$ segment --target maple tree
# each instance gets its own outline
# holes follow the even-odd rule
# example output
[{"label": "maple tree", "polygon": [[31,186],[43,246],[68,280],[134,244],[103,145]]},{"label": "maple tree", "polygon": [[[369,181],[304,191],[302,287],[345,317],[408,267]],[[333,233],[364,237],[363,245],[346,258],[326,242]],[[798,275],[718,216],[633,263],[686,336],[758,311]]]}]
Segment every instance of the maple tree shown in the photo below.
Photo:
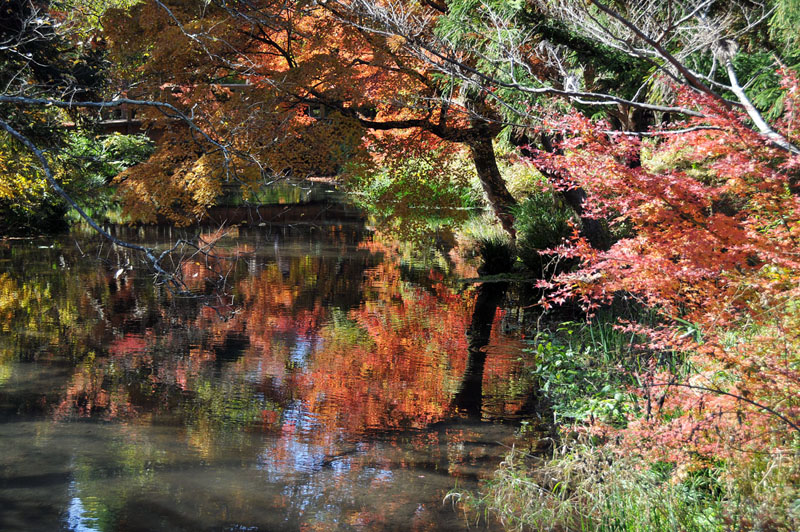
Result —
[{"label": "maple tree", "polygon": [[[525,130],[539,113],[530,105],[563,96],[579,107],[594,106],[608,111],[616,126],[640,130],[659,113],[690,113],[685,107],[648,102],[649,92],[636,89],[655,62],[658,71],[701,92],[716,94],[684,64],[703,53],[703,43],[744,35],[764,20],[759,6],[722,8],[688,2],[670,9],[621,3],[613,9],[598,1],[587,7],[556,8],[547,3],[367,1],[198,3],[153,1],[137,3],[119,1],[95,2],[77,11],[67,2],[54,3],[50,9],[65,21],[103,21],[115,74],[111,90],[140,98],[80,102],[75,91],[70,101],[58,104],[64,109],[128,106],[146,107],[140,116],[159,121],[162,141],[156,154],[147,164],[122,174],[116,183],[128,211],[135,219],[153,221],[163,216],[183,224],[197,219],[220,196],[223,182],[240,183],[246,194],[284,171],[332,173],[360,155],[379,165],[406,152],[405,144],[435,147],[442,142],[467,146],[486,195],[506,230],[513,235],[513,198],[497,167],[493,143],[507,120],[520,121],[523,129],[511,135],[513,142],[529,144],[536,140]],[[725,44],[714,48],[714,65],[723,64],[730,80],[729,86],[762,133],[779,142],[740,88]],[[596,248],[608,247],[608,236],[595,218],[583,215],[584,190],[569,186],[561,191],[567,203],[581,216],[583,229]],[[396,152],[372,152],[369,131],[373,137],[391,138],[381,146],[397,146]],[[3,101],[32,106],[52,103],[21,95]],[[105,49],[106,40],[86,39],[98,51]],[[648,33],[662,31],[662,44],[655,43]],[[76,35],[86,35],[86,26],[77,25]],[[543,146],[552,145],[546,136],[540,139]],[[707,26],[713,33],[698,37]]]},{"label": "maple tree", "polygon": [[[592,9],[560,10],[545,4],[462,3],[354,1],[212,3],[202,6],[189,2],[148,2],[111,16],[110,35],[116,64],[135,66],[120,73],[136,77],[135,91],[192,106],[203,128],[229,148],[248,155],[239,164],[256,164],[258,171],[237,170],[222,162],[220,147],[209,146],[219,157],[196,156],[205,149],[196,143],[175,140],[164,144],[164,160],[156,158],[146,170],[129,172],[121,181],[132,211],[148,220],[156,211],[179,217],[178,211],[156,201],[164,193],[196,217],[218,194],[219,179],[240,179],[245,187],[254,186],[258,177],[290,170],[301,173],[339,168],[341,162],[371,153],[374,164],[402,156],[408,143],[434,147],[442,142],[467,146],[486,194],[506,230],[513,235],[513,208],[516,203],[498,170],[492,141],[500,134],[507,120],[522,120],[523,127],[538,119],[533,104],[564,96],[578,106],[606,109],[618,127],[642,131],[657,113],[694,114],[681,106],[647,102],[647,91],[637,90],[642,79],[650,77],[654,54],[662,61],[659,70],[690,87],[716,95],[683,64],[703,43],[693,41],[708,22],[687,29],[676,22],[700,14],[692,2],[665,14],[664,10],[624,5],[619,13],[599,2]],[[592,216],[582,216],[585,191],[572,187],[561,191],[566,201],[579,215],[595,247],[608,247],[608,237]],[[733,68],[726,65],[732,89],[764,135],[773,136],[739,87]],[[723,9],[712,34],[701,41],[728,39],[726,32],[745,33]],[[614,23],[581,29],[580,23],[596,15]],[[627,38],[642,40],[642,46],[608,46],[610,40]],[[668,44],[654,46],[646,32],[663,31]],[[535,139],[523,130],[511,135],[514,142],[530,145]],[[748,29],[757,26],[758,11],[742,10]],[[375,152],[370,138],[391,138]],[[217,166],[217,175],[210,179],[197,177]],[[155,181],[154,193],[147,196],[148,175]],[[241,83],[235,90],[224,83],[231,79]],[[541,137],[542,146],[552,145],[548,137]],[[397,145],[396,154],[385,149]]]},{"label": "maple tree", "polygon": [[[654,441],[660,451],[671,450],[670,460],[687,459],[695,452],[701,456],[729,456],[745,449],[790,448],[800,426],[800,408],[796,394],[800,381],[796,368],[798,244],[800,217],[796,172],[799,158],[750,128],[743,113],[728,109],[716,99],[683,90],[679,103],[702,111],[703,116],[676,126],[676,134],[656,142],[643,142],[639,137],[605,134],[606,124],[594,122],[576,113],[557,118],[550,126],[574,132],[562,142],[563,155],[538,152],[539,162],[556,175],[564,169],[588,191],[592,215],[609,217],[627,233],[606,251],[598,251],[577,235],[559,250],[564,256],[580,258],[581,268],[560,275],[549,287],[558,287],[551,300],[577,296],[591,309],[624,293],[657,310],[664,320],[657,328],[630,323],[624,329],[648,336],[650,349],[683,353],[696,369],[686,376],[672,374],[654,366],[643,380],[645,399],[659,404],[658,412],[631,425],[630,438]],[[796,142],[798,133],[794,115],[798,99],[798,85],[796,75],[785,71],[786,113],[776,124],[776,131],[790,142]],[[632,167],[626,162],[645,148],[651,153],[641,166]],[[781,438],[772,431],[776,421],[788,429]]]},{"label": "maple tree", "polygon": [[[483,105],[469,110],[491,122],[499,118],[520,125],[509,136],[514,143],[554,151],[553,138],[564,132],[536,128],[544,113],[559,106],[556,99],[563,98],[576,108],[609,116],[608,130],[624,130],[643,135],[659,135],[647,128],[668,117],[697,116],[698,111],[675,103],[676,88],[683,87],[710,97],[726,107],[742,106],[756,131],[780,148],[796,154],[800,149],[766,122],[761,111],[775,103],[775,79],[762,75],[773,58],[764,59],[764,42],[756,42],[755,32],[766,29],[768,19],[776,28],[782,23],[772,5],[691,1],[667,4],[656,2],[592,2],[563,5],[550,2],[403,2],[385,3],[367,0],[322,2],[343,20],[354,17],[353,26],[376,37],[387,37],[429,69],[451,81],[464,99],[469,94],[485,94]],[[607,249],[610,237],[598,217],[583,214],[586,191],[574,183],[559,189],[565,201],[581,218],[581,230],[596,249]],[[766,47],[778,52],[778,63],[796,58],[792,46],[783,46],[787,39],[775,33]],[[747,83],[772,91],[768,97],[759,97],[759,110],[739,80],[740,75],[748,76]],[[556,183],[570,180],[566,171],[553,177],[545,165],[538,169]],[[782,12],[793,12],[782,2],[777,2]],[[749,46],[748,54],[739,52],[739,44]],[[637,157],[630,157],[630,164],[638,164]]]},{"label": "maple tree", "polygon": [[[498,171],[492,141],[502,128],[483,92],[460,91],[448,79],[440,79],[396,39],[364,32],[341,18],[349,14],[337,10],[335,6],[300,2],[257,2],[232,6],[212,4],[201,9],[191,3],[150,2],[115,16],[110,41],[119,58],[131,63],[138,58],[136,93],[161,95],[168,86],[175,102],[202,110],[203,125],[226,145],[245,151],[261,172],[235,169],[224,177],[240,180],[246,189],[267,171],[273,174],[287,169],[299,174],[335,168],[360,154],[368,156],[370,139],[391,136],[392,142],[381,142],[381,146],[397,146],[397,154],[384,152],[381,157],[396,157],[407,143],[435,146],[443,142],[467,145],[486,194],[507,231],[513,232],[511,208],[515,203]],[[145,173],[135,169],[123,177],[123,187],[137,179],[145,180]],[[177,144],[169,146],[171,160],[161,166],[175,166]],[[170,178],[184,189],[198,188],[192,183]],[[229,78],[244,83],[235,88],[221,85]],[[175,70],[176,60],[186,64]],[[132,196],[141,197],[141,186]],[[198,158],[183,150],[192,161]]]}]

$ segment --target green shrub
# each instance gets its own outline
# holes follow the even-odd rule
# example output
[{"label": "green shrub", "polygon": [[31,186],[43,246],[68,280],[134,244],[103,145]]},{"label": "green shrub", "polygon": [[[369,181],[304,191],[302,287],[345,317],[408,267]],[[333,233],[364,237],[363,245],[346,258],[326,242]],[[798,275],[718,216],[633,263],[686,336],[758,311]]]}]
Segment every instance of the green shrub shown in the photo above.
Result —
[{"label": "green shrub", "polygon": [[52,193],[24,202],[6,199],[0,200],[0,235],[15,236],[56,233],[65,230],[68,226],[65,216],[67,212],[66,202],[60,197]]},{"label": "green shrub", "polygon": [[515,225],[518,234],[517,243],[519,257],[525,266],[529,270],[538,278],[545,278],[568,268],[572,265],[563,259],[559,260],[557,256],[548,254],[544,255],[540,252],[557,246],[571,234],[570,222],[574,220],[574,215],[568,206],[564,205],[553,191],[549,189],[539,189],[531,194],[519,204],[515,212],[516,221]]},{"label": "green shrub", "polygon": [[[68,192],[84,209],[97,218],[105,218],[108,212],[117,208],[113,187],[108,186],[112,179],[124,170],[147,159],[153,152],[154,146],[151,140],[144,135],[126,135],[118,134],[96,137],[91,137],[80,134],[74,134],[69,137],[67,146],[59,156],[59,173],[64,176],[63,183]],[[73,222],[79,220],[77,213],[71,213]]]},{"label": "green shrub", "polygon": [[358,205],[377,218],[382,230],[403,239],[418,240],[427,238],[438,230],[451,228],[466,221],[482,204],[481,193],[472,186],[471,181],[474,171],[469,163],[455,156],[447,156],[436,149],[421,153],[399,154],[380,167],[368,165],[351,165],[343,175],[346,181],[346,187]]},{"label": "green shrub", "polygon": [[[112,189],[109,185],[110,180],[125,169],[146,159],[153,151],[152,142],[143,135],[112,135],[101,137],[92,137],[79,133],[71,132],[64,138],[64,145],[50,162],[56,177],[69,195],[94,217],[103,218],[116,207]],[[67,229],[69,221],[79,221],[77,213],[71,212],[63,198],[54,192],[41,174],[38,166],[27,153],[20,154],[17,145],[1,142],[0,147],[0,159],[14,161],[13,165],[7,168],[5,194],[0,194],[0,234],[17,235],[51,233]]]},{"label": "green shrub", "polygon": [[624,372],[621,368],[634,368],[640,365],[635,343],[637,339],[631,334],[617,331],[609,319],[596,319],[591,322],[578,323],[564,322],[555,333],[541,332],[528,342],[530,347],[525,350],[537,361],[531,372],[540,382],[540,389],[550,402],[555,423],[565,420],[572,422],[583,421],[596,418],[605,422],[623,426],[628,415],[636,409],[635,396],[628,391],[636,382],[630,370]]}]

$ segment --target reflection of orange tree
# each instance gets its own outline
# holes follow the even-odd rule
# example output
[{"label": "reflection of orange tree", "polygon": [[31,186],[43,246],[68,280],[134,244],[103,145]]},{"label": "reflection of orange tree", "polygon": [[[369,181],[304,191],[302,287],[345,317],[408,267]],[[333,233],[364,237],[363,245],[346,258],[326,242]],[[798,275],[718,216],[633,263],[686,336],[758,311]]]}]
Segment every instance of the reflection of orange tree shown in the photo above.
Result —
[{"label": "reflection of orange tree", "polygon": [[[241,311],[225,322],[193,300],[173,306],[169,295],[159,296],[149,279],[114,278],[114,272],[82,274],[73,269],[48,284],[54,275],[27,283],[0,276],[0,319],[11,328],[36,326],[45,343],[59,350],[69,342],[79,356],[64,358],[74,365],[64,382],[36,398],[58,419],[89,416],[119,422],[113,430],[124,436],[107,452],[136,480],[157,490],[164,477],[153,475],[153,464],[183,463],[188,453],[208,461],[234,456],[254,459],[270,473],[297,479],[297,471],[315,471],[339,459],[346,468],[329,467],[331,475],[314,476],[298,490],[318,490],[317,495],[278,496],[264,507],[287,505],[287,514],[306,512],[299,502],[345,501],[338,511],[309,513],[309,529],[327,530],[342,521],[372,529],[391,528],[391,517],[406,512],[409,496],[399,488],[416,467],[447,463],[452,472],[475,458],[475,447],[458,444],[475,435],[446,423],[406,434],[403,429],[422,429],[449,416],[449,403],[466,367],[467,331],[471,320],[475,294],[446,284],[454,270],[416,268],[409,282],[408,262],[386,245],[377,242],[354,252],[326,258],[289,254],[273,262],[243,261],[230,281]],[[110,492],[105,478],[87,475],[79,481],[81,497],[112,508],[129,502],[128,492]],[[509,358],[493,356],[499,339],[490,341],[486,383],[496,374],[499,389],[506,385]],[[388,443],[357,445],[341,442],[381,428],[397,431]],[[165,446],[162,432],[147,429],[150,423],[177,425],[183,444]],[[253,499],[236,485],[225,494],[232,513],[247,506]],[[378,512],[360,502],[365,482],[385,495]],[[98,469],[91,449],[74,453],[90,473]],[[253,431],[272,431],[277,437],[252,437]],[[196,264],[185,271],[203,273]],[[395,476],[381,474],[409,468]],[[94,305],[106,311],[101,317]]]},{"label": "reflection of orange tree", "polygon": [[[302,264],[293,260],[289,275],[285,277],[277,264],[273,264],[264,269],[259,275],[244,280],[238,284],[236,290],[242,301],[242,309],[235,319],[246,324],[251,345],[258,347],[258,355],[267,354],[272,351],[276,335],[291,335],[303,338],[309,337],[313,331],[318,330],[325,318],[326,311],[320,299],[327,294],[308,294],[316,291],[318,274],[315,270],[314,264]],[[305,304],[298,305],[300,299],[306,299]]]},{"label": "reflection of orange tree", "polygon": [[[431,271],[432,282],[429,289],[424,289],[403,280],[397,260],[386,260],[367,272],[365,291],[368,300],[347,315],[332,320],[321,330],[322,344],[305,374],[298,378],[299,392],[310,410],[316,414],[318,423],[339,427],[352,434],[383,428],[421,428],[448,416],[451,396],[459,384],[466,366],[467,344],[466,332],[472,316],[473,293],[460,293],[439,281],[441,274]],[[508,364],[508,358],[489,358],[490,373],[507,372],[509,368],[494,367]],[[379,251],[381,244],[371,242],[372,251]]]},{"label": "reflection of orange tree", "polygon": [[[268,263],[235,282],[234,291],[241,310],[226,322],[204,311],[185,314],[182,325],[115,338],[110,344],[108,357],[98,357],[77,368],[59,410],[62,415],[148,415],[180,407],[188,423],[203,422],[203,433],[232,424],[270,430],[281,424],[290,433],[296,421],[281,413],[291,402],[315,423],[304,431],[324,439],[334,432],[356,434],[375,429],[421,428],[449,416],[452,396],[464,375],[468,345],[466,333],[471,321],[474,293],[445,285],[443,274],[430,270],[424,287],[406,280],[398,257],[382,244],[372,243],[365,257],[384,251],[384,260],[364,273],[364,260],[349,266],[316,258],[291,256],[283,263]],[[512,358],[488,356],[486,375],[508,375]],[[502,378],[493,380],[493,393],[503,387]],[[223,355],[227,345],[236,346]]]},{"label": "reflection of orange tree", "polygon": [[[367,302],[364,306],[350,313],[348,325],[332,324],[323,329],[323,347],[316,354],[308,372],[299,379],[299,388],[310,410],[318,414],[321,423],[344,427],[349,432],[386,428],[420,427],[443,418],[448,407],[449,395],[464,368],[465,333],[470,317],[466,297],[455,304],[437,299],[437,295],[409,287],[401,291],[385,290],[386,299]],[[352,328],[362,329],[362,334],[353,334]]]}]

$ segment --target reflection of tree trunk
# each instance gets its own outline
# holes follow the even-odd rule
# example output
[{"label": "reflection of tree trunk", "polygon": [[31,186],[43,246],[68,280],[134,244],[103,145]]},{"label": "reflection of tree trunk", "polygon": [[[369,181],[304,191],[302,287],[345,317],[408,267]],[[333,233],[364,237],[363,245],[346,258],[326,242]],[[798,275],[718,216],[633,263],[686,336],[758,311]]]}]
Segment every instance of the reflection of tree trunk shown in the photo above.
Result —
[{"label": "reflection of tree trunk", "polygon": [[516,201],[508,190],[497,166],[492,138],[488,136],[479,136],[468,143],[480,182],[496,215],[500,220],[505,231],[515,238],[513,207],[516,205]]},{"label": "reflection of tree trunk", "polygon": [[478,293],[470,327],[468,333],[469,344],[467,366],[459,388],[451,403],[454,408],[471,416],[479,417],[481,413],[482,399],[482,384],[486,353],[485,348],[489,341],[496,310],[507,290],[507,283],[483,283],[478,289]]}]

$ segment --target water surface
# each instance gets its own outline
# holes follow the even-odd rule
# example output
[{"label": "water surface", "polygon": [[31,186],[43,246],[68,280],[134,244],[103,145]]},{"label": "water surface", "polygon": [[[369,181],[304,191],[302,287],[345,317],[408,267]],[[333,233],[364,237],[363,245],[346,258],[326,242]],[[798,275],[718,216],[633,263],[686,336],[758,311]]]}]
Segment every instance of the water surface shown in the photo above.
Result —
[{"label": "water surface", "polygon": [[[210,265],[226,276],[228,293],[216,299],[180,297],[155,284],[145,269],[132,267],[138,258],[78,233],[59,239],[0,242],[0,530],[150,531],[152,530],[466,530],[464,516],[442,500],[455,485],[467,490],[492,472],[505,453],[531,389],[522,367],[519,341],[502,333],[510,316],[495,308],[502,299],[502,288],[466,288],[458,279],[475,275],[474,269],[446,247],[432,248],[422,258],[400,244],[377,239],[359,223],[239,228],[218,242],[218,253],[239,260]],[[208,281],[208,265],[200,255],[181,265],[184,278],[195,293],[213,295],[217,286]],[[168,245],[179,235],[171,228],[115,229],[124,237],[152,245]]]}]

